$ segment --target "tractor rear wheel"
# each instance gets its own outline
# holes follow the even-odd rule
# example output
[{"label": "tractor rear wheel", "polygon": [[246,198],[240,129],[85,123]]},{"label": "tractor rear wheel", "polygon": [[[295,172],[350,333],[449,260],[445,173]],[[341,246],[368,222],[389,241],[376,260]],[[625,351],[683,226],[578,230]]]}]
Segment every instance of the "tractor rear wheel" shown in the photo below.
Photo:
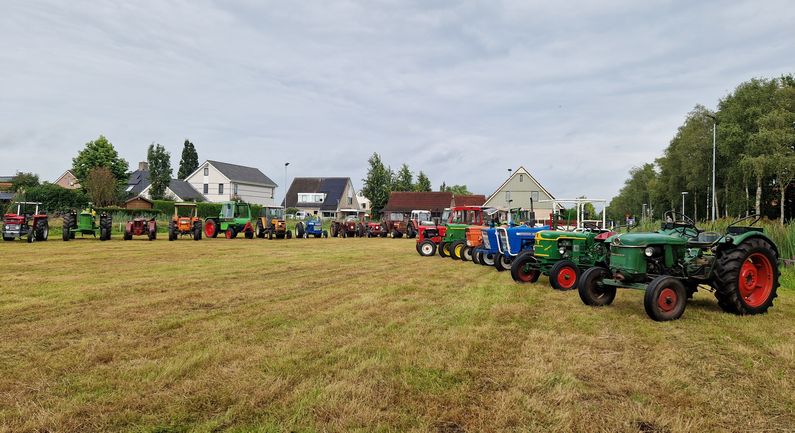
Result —
[{"label": "tractor rear wheel", "polygon": [[577,288],[577,282],[581,273],[580,269],[571,260],[561,260],[554,264],[549,273],[549,279],[550,283],[555,290],[567,291],[572,290]]},{"label": "tractor rear wheel", "polygon": [[41,241],[48,241],[49,229],[48,220],[42,219],[36,222],[36,240]]},{"label": "tractor rear wheel", "polygon": [[533,283],[537,281],[541,273],[537,265],[537,258],[530,252],[525,252],[516,257],[511,264],[511,275],[513,280],[519,283]]},{"label": "tractor rear wheel", "polygon": [[288,239],[292,239],[292,232],[293,231],[287,230],[285,234],[287,240]]},{"label": "tractor rear wheel", "polygon": [[71,229],[74,222],[72,213],[66,213],[63,218],[62,237],[63,241],[67,241],[71,239]]},{"label": "tractor rear wheel", "polygon": [[267,236],[268,240],[272,240],[273,238],[273,232],[272,230],[268,230],[268,234]]},{"label": "tractor rear wheel", "polygon": [[[104,216],[100,215],[100,241],[110,240],[111,238],[112,224],[112,220],[110,216]],[[132,237],[130,234],[130,238]]]},{"label": "tractor rear wheel", "polygon": [[442,242],[439,246],[438,248],[438,252],[441,257],[445,258],[450,257],[450,244],[446,242]]},{"label": "tractor rear wheel", "polygon": [[486,266],[494,266],[495,264],[495,260],[496,258],[494,253],[488,252],[483,252],[481,255],[480,261],[481,265]]},{"label": "tractor rear wheel", "polygon": [[615,298],[616,292],[616,287],[604,285],[601,281],[610,276],[610,272],[606,268],[600,267],[592,267],[582,273],[578,286],[578,292],[581,299],[586,305],[595,306],[603,306],[610,305]]},{"label": "tractor rear wheel", "polygon": [[472,262],[473,258],[473,248],[467,245],[465,245],[462,250],[461,253],[461,257],[462,261]]},{"label": "tractor rear wheel", "polygon": [[257,219],[256,228],[256,237],[261,239],[265,237],[265,230],[263,225],[261,219]]},{"label": "tractor rear wheel", "polygon": [[644,297],[644,305],[647,315],[655,321],[666,321],[675,320],[681,317],[686,307],[687,295],[685,287],[679,279],[669,276],[658,276],[647,286]]},{"label": "tractor rear wheel", "polygon": [[324,230],[322,233],[323,238],[328,238],[329,236],[329,235],[328,231]]},{"label": "tractor rear wheel", "polygon": [[244,235],[245,239],[253,239],[254,237],[254,231],[249,227],[245,229],[244,230]]},{"label": "tractor rear wheel", "polygon": [[205,235],[209,238],[216,238],[218,234],[218,227],[216,221],[212,219],[208,219],[205,221],[205,225],[204,229]]},{"label": "tractor rear wheel", "polygon": [[454,241],[450,246],[450,257],[454,260],[461,260],[461,256],[462,250],[465,245],[465,241],[457,240],[459,241]]},{"label": "tractor rear wheel", "polygon": [[128,230],[125,229],[124,235],[123,236],[123,240],[131,240],[132,238],[132,233]]},{"label": "tractor rear wheel", "polygon": [[426,240],[418,244],[417,250],[419,254],[424,257],[428,257],[432,256],[436,254],[437,246],[432,240]]},{"label": "tractor rear wheel", "polygon": [[173,220],[169,221],[168,230],[168,239],[169,241],[173,241],[177,239],[176,229],[175,227],[175,223]]},{"label": "tractor rear wheel", "polygon": [[495,261],[494,266],[500,273],[511,268],[511,259],[504,254],[501,253],[497,255]]},{"label": "tractor rear wheel", "polygon": [[723,251],[718,258],[718,265],[716,271],[716,290],[715,295],[722,310],[736,314],[745,315],[765,313],[772,305],[777,295],[780,274],[777,265],[778,256],[770,243],[760,238],[749,238],[735,248]]},{"label": "tractor rear wheel", "polygon": [[201,223],[200,221],[196,221],[195,223],[194,221],[193,234],[193,239],[196,241],[201,240],[202,236],[202,230]]},{"label": "tractor rear wheel", "polygon": [[305,231],[303,223],[299,221],[296,225],[295,230],[296,228],[296,234],[298,238],[303,238],[305,233]]}]

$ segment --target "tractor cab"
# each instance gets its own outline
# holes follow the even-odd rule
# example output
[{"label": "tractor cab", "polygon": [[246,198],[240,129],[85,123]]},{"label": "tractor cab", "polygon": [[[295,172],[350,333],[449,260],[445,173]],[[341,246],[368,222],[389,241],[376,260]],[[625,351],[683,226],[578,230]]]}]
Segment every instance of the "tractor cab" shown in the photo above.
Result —
[{"label": "tractor cab", "polygon": [[285,238],[289,239],[292,238],[292,232],[286,229],[285,212],[284,208],[280,207],[265,206],[260,211],[259,217],[257,220],[257,237],[262,238],[267,236],[269,240],[274,238],[281,239]]}]

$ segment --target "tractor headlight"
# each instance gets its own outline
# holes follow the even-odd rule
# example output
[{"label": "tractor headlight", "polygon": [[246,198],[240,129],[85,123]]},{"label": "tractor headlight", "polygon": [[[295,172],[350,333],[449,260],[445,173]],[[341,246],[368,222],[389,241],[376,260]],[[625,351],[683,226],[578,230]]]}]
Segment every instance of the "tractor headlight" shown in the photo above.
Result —
[{"label": "tractor headlight", "polygon": [[566,253],[566,248],[562,246],[558,250],[560,254],[563,255]]},{"label": "tractor headlight", "polygon": [[645,256],[650,258],[661,254],[662,250],[658,247],[650,246],[644,249],[644,252]]}]

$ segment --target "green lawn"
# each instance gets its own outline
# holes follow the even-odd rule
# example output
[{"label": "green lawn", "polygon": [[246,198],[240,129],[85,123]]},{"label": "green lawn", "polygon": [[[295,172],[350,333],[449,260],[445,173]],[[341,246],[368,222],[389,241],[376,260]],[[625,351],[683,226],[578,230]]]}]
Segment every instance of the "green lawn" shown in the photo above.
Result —
[{"label": "green lawn", "polygon": [[0,286],[0,432],[92,431],[170,432],[392,431],[443,432],[520,431],[635,432],[793,431],[795,418],[795,276],[790,269],[775,305],[766,316],[740,317],[722,313],[711,294],[699,292],[679,321],[657,324],[646,317],[640,292],[621,290],[613,306],[600,309],[583,306],[576,292],[557,292],[548,287],[545,278],[533,285],[515,285],[507,273],[439,257],[423,258],[416,254],[413,241],[386,239],[230,240],[122,241],[117,238],[107,243],[92,240],[0,243],[4,274]]}]

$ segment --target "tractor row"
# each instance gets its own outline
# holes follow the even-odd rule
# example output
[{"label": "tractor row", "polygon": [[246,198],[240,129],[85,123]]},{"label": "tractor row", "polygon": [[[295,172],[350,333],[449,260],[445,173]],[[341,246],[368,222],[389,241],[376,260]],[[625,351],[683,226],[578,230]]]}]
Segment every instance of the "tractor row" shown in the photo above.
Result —
[{"label": "tractor row", "polygon": [[675,211],[665,212],[661,229],[652,233],[631,232],[631,228],[608,230],[603,226],[583,227],[578,222],[576,230],[562,230],[552,216],[554,230],[548,226],[537,226],[532,210],[515,209],[510,212],[507,223],[501,224],[496,219],[486,220],[497,210],[481,207],[457,207],[451,209],[444,224],[420,228],[416,245],[417,252],[423,256],[440,256],[484,266],[492,266],[498,271],[509,271],[516,283],[534,283],[543,275],[547,276],[550,285],[557,290],[577,290],[583,303],[592,306],[605,306],[612,303],[619,288],[644,290],[644,309],[650,318],[659,321],[675,320],[682,316],[687,302],[699,288],[712,291],[723,311],[742,315],[765,313],[773,303],[779,284],[779,254],[777,246],[756,224],[760,217],[742,218],[732,223],[724,233],[706,232],[698,228],[690,218]]}]

